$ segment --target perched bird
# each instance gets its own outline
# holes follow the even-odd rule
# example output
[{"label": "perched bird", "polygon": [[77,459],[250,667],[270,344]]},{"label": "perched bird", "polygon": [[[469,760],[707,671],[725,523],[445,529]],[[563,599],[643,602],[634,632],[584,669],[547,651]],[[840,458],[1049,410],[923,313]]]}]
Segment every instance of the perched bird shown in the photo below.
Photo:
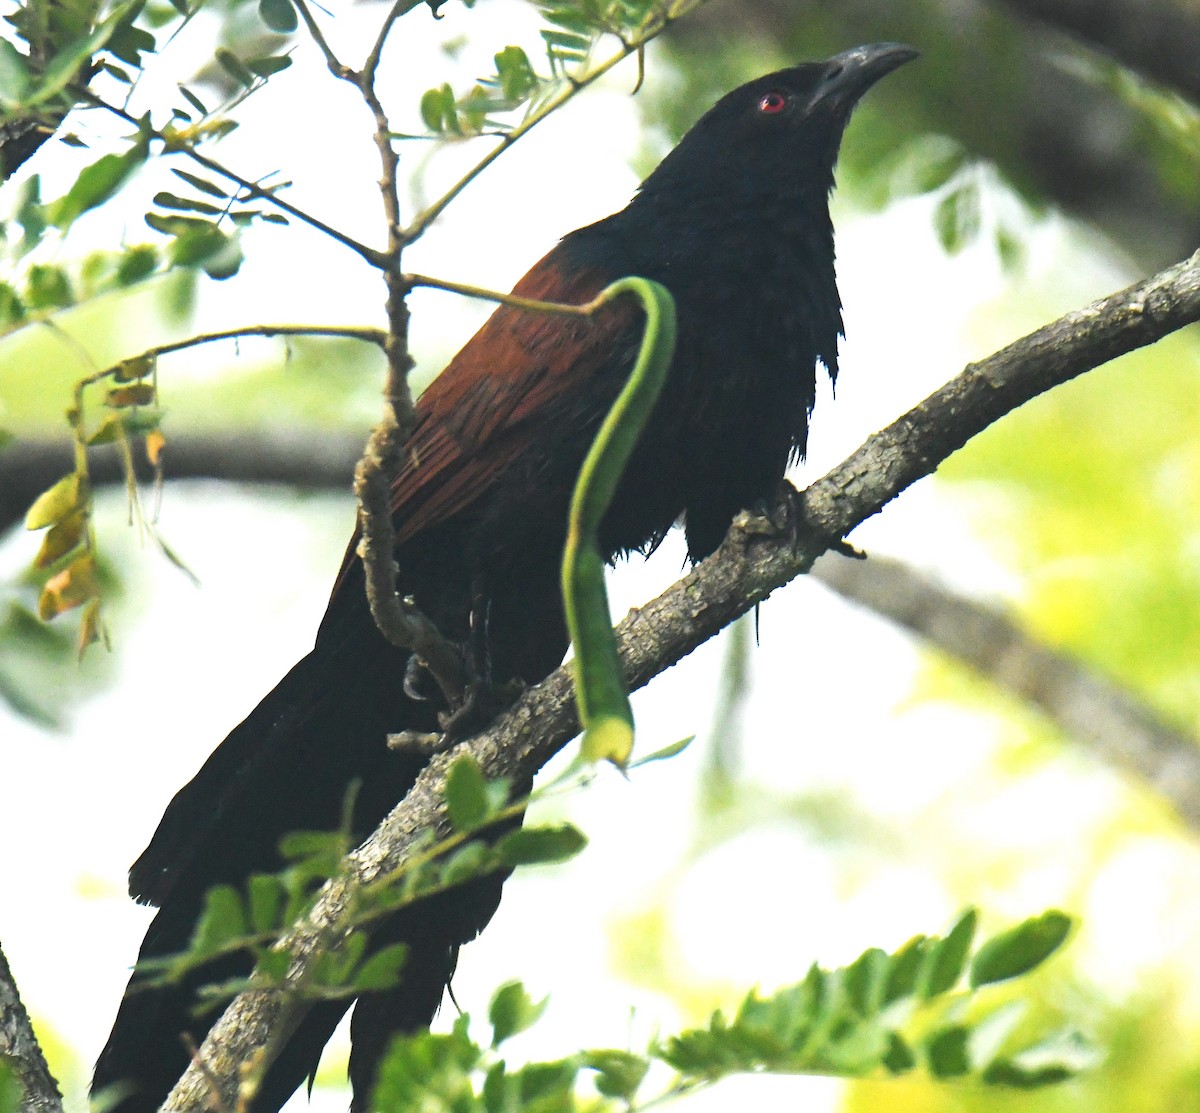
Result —
[{"label": "perched bird", "polygon": [[[789,461],[804,452],[819,363],[835,377],[842,324],[828,198],[843,130],[855,104],[877,80],[916,55],[909,47],[884,42],[770,74],[732,91],[707,112],[643,183],[626,209],[566,236],[514,287],[524,297],[579,304],[625,274],[664,283],[676,300],[679,339],[669,376],[602,525],[601,544],[609,558],[653,547],[680,520],[693,561],[716,549],[736,513],[773,495]],[[420,397],[404,466],[392,483],[400,588],[458,645],[481,633],[489,679],[538,681],[559,665],[567,648],[558,574],[570,493],[587,446],[629,372],[643,328],[639,310],[622,298],[590,320],[499,308]],[[170,803],[153,838],[130,872],[131,895],[160,909],[140,948],[143,960],[184,950],[209,887],[279,868],[278,841],[289,830],[336,830],[349,784],[359,781],[352,819],[354,836],[365,836],[409,790],[425,759],[386,748],[385,735],[402,730],[436,731],[440,700],[416,698],[405,678],[410,659],[377,632],[365,598],[363,570],[351,547],[312,649],[238,726]],[[355,1110],[366,1109],[378,1059],[392,1035],[428,1025],[454,969],[458,948],[481,931],[498,906],[502,879],[489,876],[402,909],[376,932],[375,941],[403,940],[410,950],[398,987],[360,996],[354,1004],[350,1069]],[[136,972],[95,1070],[94,1088],[124,1084],[118,1113],[141,1113],[158,1107],[190,1060],[181,1033],[200,1043],[212,1017],[192,1015],[196,986],[248,973],[248,958],[232,955],[180,984],[137,991]],[[255,1113],[273,1113],[312,1071],[349,1001],[318,1002],[269,1068],[253,1106]]]}]

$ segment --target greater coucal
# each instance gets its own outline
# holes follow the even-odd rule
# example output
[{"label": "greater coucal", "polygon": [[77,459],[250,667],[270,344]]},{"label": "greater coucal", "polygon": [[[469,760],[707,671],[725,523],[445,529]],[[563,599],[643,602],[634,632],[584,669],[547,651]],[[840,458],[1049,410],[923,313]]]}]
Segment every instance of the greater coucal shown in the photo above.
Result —
[{"label": "greater coucal", "polygon": [[[619,277],[638,274],[665,284],[676,300],[679,337],[669,377],[601,527],[607,557],[650,549],[681,520],[692,561],[716,549],[736,513],[773,496],[789,461],[804,452],[819,362],[834,378],[842,324],[828,202],[842,132],[854,105],[877,80],[916,55],[908,46],[874,44],[758,78],[722,98],[647,178],[625,210],[565,236],[514,288],[526,298],[583,303]],[[536,682],[558,666],[568,648],[558,581],[569,496],[587,446],[629,372],[643,328],[639,310],[622,298],[588,321],[500,307],[420,397],[404,466],[392,484],[400,591],[464,647],[482,629],[490,679]],[[337,828],[349,784],[357,781],[352,833],[364,837],[410,788],[425,759],[385,747],[389,732],[437,730],[440,700],[412,698],[403,683],[410,660],[378,633],[365,598],[363,570],[352,545],[311,651],[228,737],[169,805],[150,844],[129,872],[132,897],[160,908],[140,949],[143,960],[184,950],[209,887],[280,868],[278,841],[287,831]],[[400,985],[359,997],[354,1006],[350,1071],[356,1109],[365,1109],[379,1056],[393,1033],[428,1025],[452,973],[459,946],[482,930],[499,902],[502,879],[493,875],[402,909],[377,931],[374,940],[402,940],[410,949]],[[189,1062],[181,1032],[199,1043],[212,1019],[191,1016],[196,985],[248,973],[249,958],[233,955],[177,986],[128,991],[95,1072],[94,1087],[125,1084],[120,1113],[155,1110]],[[267,1071],[254,1113],[273,1113],[315,1068],[324,1045],[349,1003],[319,1001]]]}]

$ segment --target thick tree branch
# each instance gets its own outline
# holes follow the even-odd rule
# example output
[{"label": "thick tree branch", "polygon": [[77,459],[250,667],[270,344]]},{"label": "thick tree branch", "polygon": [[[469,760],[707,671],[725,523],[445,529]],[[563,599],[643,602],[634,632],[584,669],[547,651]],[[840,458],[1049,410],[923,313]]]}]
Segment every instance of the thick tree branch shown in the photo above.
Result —
[{"label": "thick tree branch", "polygon": [[[211,479],[259,484],[276,483],[297,487],[350,490],[355,465],[362,453],[361,435],[331,436],[320,430],[235,430],[194,435],[172,433],[162,454],[166,479]],[[72,444],[66,437],[16,441],[0,451],[0,532],[22,521],[33,499],[74,467]],[[94,486],[125,482],[118,447],[105,445],[89,449],[89,476]]]},{"label": "thick tree branch", "polygon": [[[646,607],[630,613],[618,628],[621,659],[632,688],[639,688],[795,576],[807,570],[818,555],[1006,412],[1057,384],[1200,319],[1200,251],[1188,261],[1065,317],[975,364],[886,429],[871,437],[855,454],[801,494],[785,497],[777,508],[781,535],[763,536],[756,521],[742,515],[718,551]],[[483,734],[433,758],[405,799],[349,859],[345,873],[329,883],[310,913],[283,941],[294,957],[287,985],[302,985],[324,940],[342,934],[355,888],[402,865],[424,831],[448,832],[443,786],[448,767],[461,752],[470,751],[488,777],[529,778],[578,731],[569,670],[562,668],[527,693]],[[269,1039],[282,1039],[304,1012],[286,988],[246,992],[235,999],[210,1031],[201,1051],[209,1076],[193,1065],[162,1107],[168,1112],[205,1108],[214,1078],[225,1096],[235,1095],[239,1066]]]},{"label": "thick tree branch", "polygon": [[1200,829],[1200,744],[1124,688],[1070,656],[1036,640],[1004,613],[945,588],[901,561],[874,556],[866,562],[827,559],[817,563],[812,575],[836,592],[909,630],[1019,698],[1043,711],[1053,723],[1113,765],[1136,776],[1172,804],[1187,824]]},{"label": "thick tree branch", "polygon": [[21,1113],[62,1113],[62,1099],[56,1082],[50,1072],[23,1005],[3,951],[0,948],[0,1060],[11,1065],[23,1089],[23,1096],[20,1107]]}]

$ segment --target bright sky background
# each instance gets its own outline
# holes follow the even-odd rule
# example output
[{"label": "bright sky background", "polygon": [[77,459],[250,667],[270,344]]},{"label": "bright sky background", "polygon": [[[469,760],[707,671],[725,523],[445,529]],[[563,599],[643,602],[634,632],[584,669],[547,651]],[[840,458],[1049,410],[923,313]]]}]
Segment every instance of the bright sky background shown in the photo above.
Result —
[{"label": "bright sky background", "polygon": [[[79,709],[70,734],[49,736],[18,720],[0,719],[6,829],[21,836],[0,841],[0,936],[27,1003],[89,1063],[102,1044],[149,914],[124,897],[124,877],[173,792],[310,643],[353,518],[349,499],[236,494],[195,484],[167,487],[160,527],[202,580],[199,591],[122,531],[123,505],[110,496],[102,526],[109,551],[126,553],[139,601],[114,613],[120,682]],[[905,706],[918,663],[907,641],[889,627],[801,582],[764,605],[742,742],[747,772],[780,791],[833,792],[919,825],[925,807],[972,780],[997,746],[996,726],[981,715],[930,705]],[[815,477],[973,358],[1053,312],[1115,287],[1118,275],[1090,267],[1073,287],[1055,264],[1077,249],[1054,220],[1039,229],[1021,297],[1014,297],[986,246],[948,260],[935,243],[928,202],[907,202],[870,217],[839,207],[839,272],[848,328],[836,405],[824,391],[800,479]],[[635,1045],[677,1020],[661,1000],[614,982],[606,971],[606,926],[668,890],[690,841],[695,754],[639,772],[628,782],[609,772],[567,806],[593,843],[572,868],[519,876],[485,937],[465,950],[455,991],[464,1008],[482,1014],[492,987],[521,976],[536,995],[552,993],[553,1022],[530,1055],[559,1054],[578,1046]],[[956,905],[932,870],[916,866],[879,876],[839,877],[820,846],[786,828],[757,830],[723,847],[674,890],[672,916],[682,933],[678,960],[703,978],[736,987],[796,980],[813,958],[829,965],[946,925]],[[629,64],[504,158],[409,256],[410,268],[504,289],[562,233],[623,206],[638,179],[628,165],[649,138],[641,135]],[[364,109],[315,65],[314,50],[302,43],[294,66],[242,109],[243,128],[221,144],[219,156],[251,177],[278,166],[296,183],[288,199],[366,240],[378,242],[377,165]],[[349,253],[314,232],[262,229],[246,236],[247,266],[235,282],[205,285],[197,329],[263,321],[380,323],[382,284]],[[1022,839],[1053,847],[1019,885],[997,894],[993,910],[1017,919],[1052,904],[1071,888],[1071,843],[1113,802],[1117,782],[1070,757],[1028,783]],[[930,561],[963,586],[1003,595],[1013,585],[973,538],[968,512],[923,483],[852,538],[859,546]],[[459,57],[465,81],[490,68],[490,53],[512,40],[513,4],[486,4],[471,12],[449,4],[442,22],[411,18],[383,71],[385,100],[416,109],[414,92],[443,79],[445,59],[422,35],[475,36]],[[706,729],[716,696],[723,642],[706,646],[634,700],[644,751]],[[1097,919],[1161,915],[1188,860],[1135,857]],[[429,368],[461,343],[486,310],[438,293],[414,296],[416,349]],[[679,573],[683,548],[674,538],[650,561],[618,569],[613,589],[614,611],[645,600]],[[756,1080],[746,1085],[756,1101],[780,1089],[817,1111],[837,1095],[826,1082]],[[186,71],[212,48],[198,27],[174,43],[161,71]],[[337,17],[333,43],[359,42],[381,11],[373,5]],[[112,206],[83,223],[68,252],[111,240]],[[0,576],[17,573],[37,542],[19,533],[0,546]],[[124,200],[130,241],[146,239],[140,215],[157,179]],[[992,838],[1010,813],[989,799],[975,801],[980,837]],[[1007,293],[1008,335],[981,326],[978,309]],[[437,157],[429,177],[449,181],[470,151],[451,151]],[[1183,940],[1200,928],[1200,912],[1175,908],[1169,929]],[[216,356],[209,348],[182,362],[181,374],[208,375]],[[73,170],[38,159],[52,197]],[[532,20],[520,5],[527,47],[536,52]],[[317,1094],[321,1108],[344,1109],[343,1097]],[[652,80],[671,79],[651,58]],[[734,1098],[728,1089],[693,1104]],[[144,95],[158,98],[152,69]],[[1071,806],[1060,801],[1069,777]]]}]

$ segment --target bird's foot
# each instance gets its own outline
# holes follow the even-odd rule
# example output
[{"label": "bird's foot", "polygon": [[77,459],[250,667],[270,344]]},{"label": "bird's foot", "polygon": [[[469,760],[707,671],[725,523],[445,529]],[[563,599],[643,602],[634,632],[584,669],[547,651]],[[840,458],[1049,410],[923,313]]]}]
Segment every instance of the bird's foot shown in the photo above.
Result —
[{"label": "bird's foot", "polygon": [[417,755],[429,758],[447,748],[449,744],[445,735],[437,732],[425,732],[413,730],[406,730],[386,736],[388,749],[398,752]]},{"label": "bird's foot", "polygon": [[[736,516],[733,525],[741,534],[747,544],[757,538],[786,539],[798,550],[804,542],[814,540],[814,531],[805,519],[800,493],[789,481],[783,480],[775,500],[760,500]],[[867,554],[844,539],[839,537],[825,540],[828,550],[852,559],[864,560]]]},{"label": "bird's foot", "polygon": [[468,683],[462,703],[451,712],[444,712],[439,715],[439,722],[448,740],[453,744],[479,732],[500,714],[508,709],[525,690],[525,683],[517,678],[501,684],[475,679]]},{"label": "bird's foot", "polygon": [[795,541],[798,535],[798,518],[795,498],[798,493],[792,484],[784,479],[774,499],[759,498],[750,507],[736,515],[733,521],[733,528],[740,532],[745,541],[749,542],[756,538],[776,539],[785,537]]}]

